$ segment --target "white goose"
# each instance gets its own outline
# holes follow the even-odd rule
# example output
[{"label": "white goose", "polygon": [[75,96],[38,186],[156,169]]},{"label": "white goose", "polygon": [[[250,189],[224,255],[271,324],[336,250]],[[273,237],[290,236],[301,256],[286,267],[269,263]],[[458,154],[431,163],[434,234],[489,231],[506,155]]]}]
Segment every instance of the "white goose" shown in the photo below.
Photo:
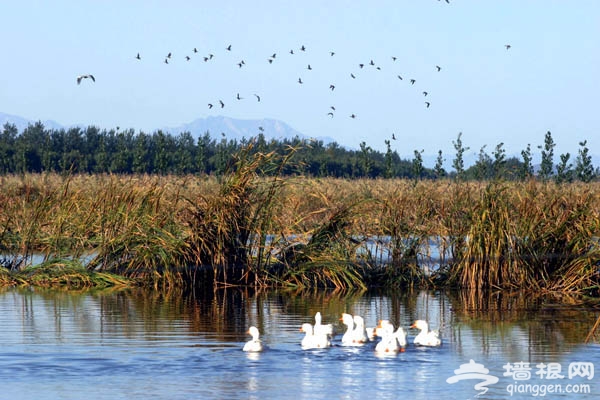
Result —
[{"label": "white goose", "polygon": [[260,352],[263,350],[263,346],[259,338],[259,333],[258,329],[254,326],[251,326],[248,331],[247,333],[251,335],[252,337],[251,341],[246,342],[243,348],[243,351],[248,352]]},{"label": "white goose", "polygon": [[318,334],[314,334],[313,326],[309,323],[303,323],[301,329],[301,331],[305,333],[305,335],[301,342],[302,349],[308,349],[325,348],[330,347],[330,342],[327,334],[322,333]]},{"label": "white goose", "polygon": [[353,342],[358,345],[362,345],[368,341],[364,320],[361,316],[355,315],[353,319],[355,326],[353,333]]},{"label": "white goose", "polygon": [[381,320],[376,330],[376,335],[381,337],[381,340],[377,344],[375,348],[376,353],[386,354],[399,352],[400,348],[395,334],[393,325],[387,320]]},{"label": "white goose", "polygon": [[353,344],[353,340],[354,322],[352,315],[345,313],[343,313],[340,319],[345,326],[346,324],[346,331],[342,337],[341,342],[342,346],[350,346]]},{"label": "white goose", "polygon": [[439,337],[439,331],[429,331],[429,327],[427,322],[423,320],[416,320],[410,327],[420,329],[420,333],[414,338],[414,344],[417,345],[433,347],[440,346],[441,344],[441,340]]},{"label": "white goose", "polygon": [[330,337],[333,336],[333,325],[331,324],[322,324],[322,317],[320,312],[315,313],[315,317],[314,334],[317,335],[326,335]]}]

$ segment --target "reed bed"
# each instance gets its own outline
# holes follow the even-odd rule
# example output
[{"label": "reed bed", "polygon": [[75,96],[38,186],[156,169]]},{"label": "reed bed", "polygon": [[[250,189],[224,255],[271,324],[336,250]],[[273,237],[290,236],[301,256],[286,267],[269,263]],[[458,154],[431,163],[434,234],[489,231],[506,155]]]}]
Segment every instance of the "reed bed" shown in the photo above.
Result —
[{"label": "reed bed", "polygon": [[[194,284],[356,288],[371,286],[442,286],[507,290],[527,288],[542,292],[573,293],[596,296],[600,295],[600,187],[598,183],[557,184],[549,182],[460,182],[448,180],[436,181],[313,179],[301,176],[283,176],[284,167],[289,165],[296,149],[290,149],[288,154],[260,153],[251,146],[234,158],[224,176],[145,176],[32,174],[0,177],[0,263],[12,273],[0,275],[0,284],[8,284],[30,264],[32,254],[42,254],[45,260],[87,257],[86,268],[90,272],[111,273],[157,285],[178,286]],[[440,255],[433,268],[422,263],[429,255],[435,242]]]}]

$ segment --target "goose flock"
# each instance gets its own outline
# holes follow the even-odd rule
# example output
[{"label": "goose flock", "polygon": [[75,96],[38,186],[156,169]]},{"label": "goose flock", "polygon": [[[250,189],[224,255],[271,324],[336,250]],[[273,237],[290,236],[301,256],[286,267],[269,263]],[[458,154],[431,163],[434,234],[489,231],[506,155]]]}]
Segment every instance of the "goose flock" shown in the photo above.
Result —
[{"label": "goose flock", "polygon": [[[303,350],[328,348],[334,346],[363,346],[370,342],[377,342],[374,349],[377,354],[393,354],[405,351],[408,343],[408,335],[406,330],[400,326],[395,330],[393,324],[388,320],[380,320],[377,327],[365,327],[364,319],[360,316],[343,313],[340,320],[346,328],[339,342],[333,342],[334,336],[334,329],[332,324],[323,324],[321,313],[317,312],[315,316],[315,324],[303,323],[300,329],[304,334],[300,343]],[[417,320],[409,327],[418,329],[419,333],[412,339],[415,346],[437,347],[442,344],[438,331],[429,330],[429,324],[424,320]],[[262,352],[265,348],[259,338],[259,331],[255,326],[251,326],[247,333],[253,336],[251,340],[245,343],[242,351],[249,352]]]}]

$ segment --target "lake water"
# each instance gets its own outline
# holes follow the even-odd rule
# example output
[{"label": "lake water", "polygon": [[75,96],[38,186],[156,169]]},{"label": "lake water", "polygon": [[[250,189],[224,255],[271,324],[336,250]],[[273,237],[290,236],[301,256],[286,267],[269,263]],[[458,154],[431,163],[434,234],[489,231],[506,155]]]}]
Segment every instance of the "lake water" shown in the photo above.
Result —
[{"label": "lake water", "polygon": [[[590,345],[583,342],[600,313],[592,308],[571,306],[548,300],[532,300],[521,294],[473,296],[465,293],[415,292],[341,294],[333,292],[300,293],[269,291],[258,293],[235,289],[197,292],[193,294],[140,290],[79,293],[33,289],[2,289],[0,294],[0,382],[2,399],[247,399],[282,398],[305,399],[433,399],[437,398],[468,399],[482,393],[474,385],[496,378],[495,383],[483,384],[489,390],[478,398],[491,399],[537,397],[583,399],[600,397],[600,348],[597,337]],[[374,352],[374,343],[358,348],[335,346],[322,350],[301,350],[300,324],[312,321],[317,310],[322,313],[324,322],[334,323],[340,333],[332,342],[339,344],[343,327],[338,320],[342,312],[362,315],[370,327],[380,319],[388,319],[407,328],[416,318],[428,320],[433,328],[440,328],[443,344],[438,348],[419,348],[409,344],[403,353],[381,357]],[[256,325],[269,349],[259,354],[244,353],[241,349],[250,336],[245,334],[249,325]],[[454,371],[471,361],[477,363],[475,377]],[[410,330],[409,341],[418,332]],[[454,376],[457,383],[446,382]]]}]

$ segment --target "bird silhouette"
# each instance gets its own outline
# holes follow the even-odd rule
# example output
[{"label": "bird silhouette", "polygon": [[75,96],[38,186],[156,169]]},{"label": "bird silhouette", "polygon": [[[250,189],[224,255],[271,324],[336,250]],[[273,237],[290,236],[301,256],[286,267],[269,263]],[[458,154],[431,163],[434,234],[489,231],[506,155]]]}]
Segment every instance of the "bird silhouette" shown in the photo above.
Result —
[{"label": "bird silhouette", "polygon": [[328,112],[330,113],[326,114],[333,118],[334,115],[333,112]]},{"label": "bird silhouette", "polygon": [[308,64],[307,68],[308,70],[312,70],[312,68],[310,64]]},{"label": "bird silhouette", "polygon": [[396,140],[396,137],[394,133],[392,133],[392,139],[395,140]]},{"label": "bird silhouette", "polygon": [[83,79],[91,78],[90,79],[95,82],[95,80],[94,76],[90,74],[85,74],[87,75],[81,75],[76,78],[78,86],[80,84]]},{"label": "bird silhouette", "polygon": [[209,103],[208,104],[208,108],[211,109],[213,108],[213,104]]},{"label": "bird silhouette", "polygon": [[276,53],[273,53],[271,57],[271,58],[275,59],[276,57]]},{"label": "bird silhouette", "polygon": [[400,80],[404,80],[403,79],[401,75],[397,75],[397,76]]},{"label": "bird silhouette", "polygon": [[299,78],[298,81],[299,84],[303,84],[303,80],[302,82],[301,78]]},{"label": "bird silhouette", "polygon": [[205,57],[207,56],[203,57],[204,62],[205,62],[209,61],[209,57]]},{"label": "bird silhouette", "polygon": [[196,47],[194,47],[193,51],[194,53],[198,53],[198,51]]},{"label": "bird silhouette", "polygon": [[425,102],[426,107],[429,108],[430,106],[430,102]]},{"label": "bird silhouette", "polygon": [[231,44],[227,46],[226,49],[227,51],[231,51],[232,44],[231,46]]},{"label": "bird silhouette", "polygon": [[428,93],[427,91],[424,91],[422,92],[425,97],[429,94]]},{"label": "bird silhouette", "polygon": [[512,47],[511,46],[510,44],[506,44],[505,46],[506,50],[508,50]]},{"label": "bird silhouette", "polygon": [[168,58],[165,58],[164,63],[167,64],[168,64]]},{"label": "bird silhouette", "polygon": [[209,59],[211,59],[215,56],[213,54],[209,54]]},{"label": "bird silhouette", "polygon": [[140,54],[138,52],[136,58],[136,59],[141,60]]},{"label": "bird silhouette", "polygon": [[170,51],[167,56],[167,58],[171,58],[172,54]]},{"label": "bird silhouette", "polygon": [[329,87],[332,91],[336,88],[335,87],[332,83]]},{"label": "bird silhouette", "polygon": [[364,66],[365,65],[361,63],[360,65],[359,63],[359,67],[362,69]]},{"label": "bird silhouette", "polygon": [[186,58],[186,61],[190,61],[191,58],[188,56],[184,57]]},{"label": "bird silhouette", "polygon": [[396,61],[397,59],[397,57],[393,56],[391,57],[393,61]]},{"label": "bird silhouette", "polygon": [[306,49],[304,45],[302,45],[300,49],[301,51],[305,51]]},{"label": "bird silhouette", "polygon": [[244,98],[240,97],[240,94],[238,93],[237,92],[237,97],[236,95],[237,100],[241,100]]},{"label": "bird silhouette", "polygon": [[224,108],[225,105],[223,101],[221,100],[219,100],[219,101],[221,108]]},{"label": "bird silhouette", "polygon": [[373,60],[370,60],[370,65],[372,66],[376,65],[375,64]]},{"label": "bird silhouette", "polygon": [[330,108],[334,111],[336,111],[336,108],[334,106],[330,106]]},{"label": "bird silhouette", "polygon": [[241,67],[245,64],[242,62],[240,62],[237,64],[239,68],[243,68]]},{"label": "bird silhouette", "polygon": [[271,65],[273,63],[273,59],[269,58],[268,61]]},{"label": "bird silhouette", "polygon": [[354,79],[356,79],[356,76],[352,73],[349,75]]},{"label": "bird silhouette", "polygon": [[436,64],[436,68],[439,73],[441,71],[441,67],[437,65]]},{"label": "bird silhouette", "polygon": [[416,81],[415,79],[411,79],[410,82],[413,86]]},{"label": "bird silhouette", "polygon": [[259,101],[260,103],[261,99],[260,96],[256,94],[253,95],[257,98],[258,103]]},{"label": "bird silhouette", "polygon": [[331,51],[330,52],[330,56],[334,56],[335,54],[335,52]]},{"label": "bird silhouette", "polygon": [[293,49],[291,49],[289,53],[293,55],[294,53]]},{"label": "bird silhouette", "polygon": [[356,116],[354,113],[349,116],[353,119],[357,118],[356,117]]}]

